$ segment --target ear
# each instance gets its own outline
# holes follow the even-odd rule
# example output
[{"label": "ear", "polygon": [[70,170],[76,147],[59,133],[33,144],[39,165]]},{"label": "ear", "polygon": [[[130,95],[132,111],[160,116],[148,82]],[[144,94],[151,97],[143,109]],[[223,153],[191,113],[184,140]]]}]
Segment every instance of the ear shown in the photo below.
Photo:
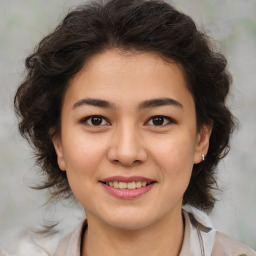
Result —
[{"label": "ear", "polygon": [[63,171],[67,170],[66,169],[65,160],[64,161],[63,147],[60,135],[59,135],[56,134],[51,137],[52,138],[52,142],[54,146],[57,157],[57,161],[60,169]]},{"label": "ear", "polygon": [[201,162],[202,160],[202,155],[206,156],[208,151],[210,138],[212,130],[212,124],[204,124],[201,128],[199,132],[197,134],[195,152],[194,159],[194,163],[196,164]]}]

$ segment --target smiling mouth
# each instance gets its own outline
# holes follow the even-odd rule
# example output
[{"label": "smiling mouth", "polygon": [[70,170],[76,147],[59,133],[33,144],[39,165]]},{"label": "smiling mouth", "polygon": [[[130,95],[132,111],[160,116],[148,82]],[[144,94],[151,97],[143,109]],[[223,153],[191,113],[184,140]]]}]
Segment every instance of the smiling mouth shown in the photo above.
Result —
[{"label": "smiling mouth", "polygon": [[150,182],[142,181],[124,182],[115,181],[105,182],[101,181],[101,183],[108,185],[110,187],[121,189],[139,189],[143,187],[145,187],[154,183],[157,183],[154,181]]}]

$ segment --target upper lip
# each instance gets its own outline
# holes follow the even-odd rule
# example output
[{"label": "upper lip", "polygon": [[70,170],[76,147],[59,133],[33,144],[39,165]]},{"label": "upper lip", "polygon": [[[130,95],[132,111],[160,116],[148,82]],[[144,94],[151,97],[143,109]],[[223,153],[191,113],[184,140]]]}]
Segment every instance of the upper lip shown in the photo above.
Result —
[{"label": "upper lip", "polygon": [[114,176],[106,178],[100,181],[103,182],[111,182],[115,181],[122,182],[127,182],[127,183],[135,181],[133,182],[139,182],[139,181],[141,182],[146,181],[148,183],[154,182],[156,180],[152,180],[152,179],[140,176],[132,176],[128,177],[122,176]]}]

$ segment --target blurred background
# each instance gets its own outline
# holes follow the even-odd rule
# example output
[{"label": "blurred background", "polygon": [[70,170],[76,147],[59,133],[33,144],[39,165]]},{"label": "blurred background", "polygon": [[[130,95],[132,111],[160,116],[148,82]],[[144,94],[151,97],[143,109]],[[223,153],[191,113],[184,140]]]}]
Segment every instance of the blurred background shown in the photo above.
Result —
[{"label": "blurred background", "polygon": [[[17,123],[13,109],[13,99],[16,88],[24,77],[24,60],[38,42],[54,28],[68,11],[84,1],[74,0],[1,0],[0,7],[0,125],[0,248],[4,248],[10,252],[18,251],[28,230],[34,230],[47,219],[61,221],[60,229],[71,228],[83,218],[83,212],[80,207],[73,203],[64,202],[53,206],[44,206],[48,194],[43,191],[35,191],[28,187],[37,183],[36,172],[37,168],[34,166],[32,154],[27,144],[18,134]],[[234,79],[232,91],[229,101],[232,110],[240,122],[240,128],[233,136],[230,154],[219,166],[219,186],[224,192],[218,192],[219,199],[211,216],[212,221],[217,229],[231,236],[256,249],[256,133],[256,0],[175,0],[170,2],[181,11],[191,16],[196,22],[199,28],[209,34],[218,41],[217,45],[227,57],[229,64],[229,69]]]}]

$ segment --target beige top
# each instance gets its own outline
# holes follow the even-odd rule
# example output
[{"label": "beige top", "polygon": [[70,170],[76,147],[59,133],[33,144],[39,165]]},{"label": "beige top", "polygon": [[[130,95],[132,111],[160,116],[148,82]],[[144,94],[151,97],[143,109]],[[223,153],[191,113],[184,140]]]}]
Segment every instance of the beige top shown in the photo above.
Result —
[{"label": "beige top", "polygon": [[[200,219],[200,216],[195,217],[194,214],[184,211],[183,212],[185,223],[185,227],[184,238],[182,248],[179,256],[256,256],[256,252],[251,249],[245,245],[215,230],[208,221]],[[82,235],[87,226],[86,220],[72,233],[61,240],[57,249],[55,256],[80,256]]]}]

